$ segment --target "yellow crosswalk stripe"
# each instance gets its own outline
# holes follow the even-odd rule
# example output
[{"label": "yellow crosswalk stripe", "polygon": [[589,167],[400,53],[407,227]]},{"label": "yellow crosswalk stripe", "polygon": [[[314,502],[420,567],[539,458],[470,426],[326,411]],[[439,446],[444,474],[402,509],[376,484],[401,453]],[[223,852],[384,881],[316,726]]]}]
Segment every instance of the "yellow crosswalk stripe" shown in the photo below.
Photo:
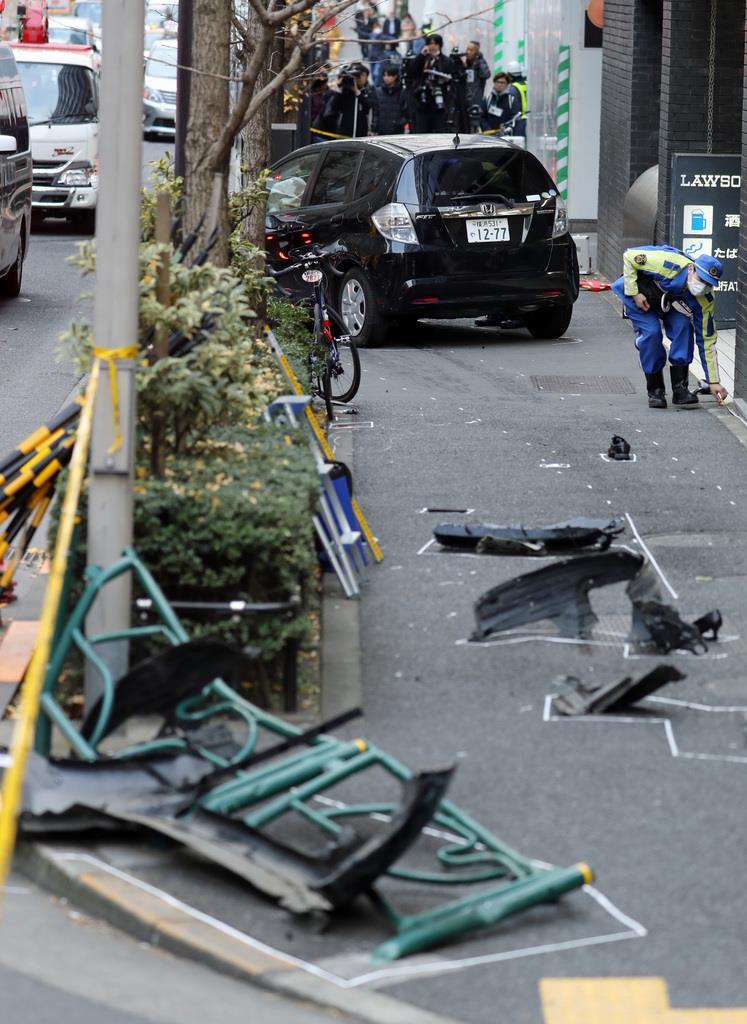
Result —
[{"label": "yellow crosswalk stripe", "polygon": [[670,1006],[667,983],[662,977],[578,978],[542,978],[539,985],[545,1024],[747,1024],[747,1008],[715,1008],[677,1009]]}]

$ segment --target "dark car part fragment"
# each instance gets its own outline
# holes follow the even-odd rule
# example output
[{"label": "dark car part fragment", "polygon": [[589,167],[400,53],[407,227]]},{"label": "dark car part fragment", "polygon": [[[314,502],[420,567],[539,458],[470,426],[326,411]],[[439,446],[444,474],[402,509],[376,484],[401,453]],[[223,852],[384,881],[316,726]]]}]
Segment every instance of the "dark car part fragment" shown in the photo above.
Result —
[{"label": "dark car part fragment", "polygon": [[573,688],[553,698],[553,707],[559,714],[573,716],[577,715],[596,714],[618,710],[636,703],[669,683],[683,680],[686,676],[673,666],[662,663],[640,678],[627,676],[620,681],[607,684],[589,685],[574,677],[565,677],[564,683]]},{"label": "dark car part fragment", "polygon": [[698,627],[683,620],[675,608],[665,603],[660,592],[656,575],[650,563],[645,562],[641,569],[629,583],[626,592],[632,604],[632,616],[630,640],[644,647],[653,645],[657,651],[665,654],[677,650],[688,650],[695,654],[706,652],[708,648]]},{"label": "dark car part fragment", "polygon": [[481,640],[491,634],[549,619],[555,621],[562,636],[589,639],[597,618],[591,607],[588,594],[592,588],[632,579],[645,563],[642,557],[626,551],[608,551],[603,553],[565,560],[510,580],[488,591],[479,598],[474,606],[478,626],[472,635],[471,640]]},{"label": "dark car part fragment", "polygon": [[701,635],[705,636],[706,634],[711,633],[709,639],[718,640],[718,633],[723,624],[722,615],[717,608],[706,613],[702,616],[694,621],[693,625],[700,631]]},{"label": "dark car part fragment", "polygon": [[613,539],[624,531],[624,521],[618,517],[607,520],[578,517],[566,521],[544,527],[504,526],[488,524],[441,524],[434,528],[434,537],[442,546],[488,554],[545,555],[587,548],[605,551]]},{"label": "dark car part fragment", "polygon": [[616,461],[631,461],[631,448],[629,443],[620,435],[613,435],[611,443],[607,453],[609,458]]},{"label": "dark car part fragment", "polygon": [[627,581],[626,593],[632,605],[631,627],[628,640],[643,649],[652,648],[662,653],[686,649],[696,654],[708,651],[702,634],[709,629],[717,631],[717,612],[709,613],[695,624],[686,622],[673,607],[664,602],[653,567],[642,557],[624,550],[614,550],[567,559],[527,574],[513,578],[481,595],[474,604],[477,626],[470,639],[480,641],[491,635],[545,620],[554,620],[561,636],[591,639],[593,628],[598,620],[590,604],[589,593],[592,588]]}]

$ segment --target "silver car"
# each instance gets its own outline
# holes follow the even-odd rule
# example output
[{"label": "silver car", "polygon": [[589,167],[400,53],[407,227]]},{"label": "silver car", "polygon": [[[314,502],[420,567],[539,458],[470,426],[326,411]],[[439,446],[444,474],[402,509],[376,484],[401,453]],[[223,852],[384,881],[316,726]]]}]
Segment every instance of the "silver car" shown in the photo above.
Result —
[{"label": "silver car", "polygon": [[171,138],[175,137],[176,101],[177,93],[177,39],[165,38],[155,43],[145,64],[143,130],[146,137],[157,134]]}]

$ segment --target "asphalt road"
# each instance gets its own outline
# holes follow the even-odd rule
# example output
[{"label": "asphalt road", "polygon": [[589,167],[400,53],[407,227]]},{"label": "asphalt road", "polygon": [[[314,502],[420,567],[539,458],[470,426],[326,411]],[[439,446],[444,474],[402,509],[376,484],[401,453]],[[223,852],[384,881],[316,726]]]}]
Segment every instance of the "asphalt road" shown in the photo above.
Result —
[{"label": "asphalt road", "polygon": [[[743,672],[747,615],[743,595],[747,561],[747,503],[745,499],[745,428],[709,400],[697,411],[649,411],[629,329],[603,295],[582,294],[566,339],[537,342],[521,331],[499,334],[465,324],[431,323],[383,348],[365,351],[357,416],[332,429],[353,431],[356,494],[385,554],[384,564],[372,567],[361,601],[365,719],[348,730],[377,743],[415,769],[458,761],[450,796],[509,845],[538,860],[564,866],[585,860],[596,870],[597,890],[575,894],[414,960],[399,961],[380,974],[365,958],[387,929],[362,903],[323,932],[309,928],[265,901],[249,898],[245,887],[181,857],[144,871],[144,879],[276,947],[350,977],[370,973],[367,981],[393,996],[462,1021],[538,1024],[544,1020],[537,986],[542,978],[661,976],[678,1008],[747,1006],[741,951],[747,939],[745,900],[738,881],[745,840],[742,806],[747,753],[740,708],[747,708],[747,684]],[[705,656],[677,655],[669,659],[689,677],[659,695],[681,704],[649,704],[626,721],[544,721],[545,696],[558,690],[558,674],[606,682],[644,673],[666,658],[625,656],[623,641],[630,623],[630,605],[622,584],[592,591],[591,600],[603,628],[620,635],[608,644],[560,644],[540,639],[536,629],[521,641],[482,646],[465,642],[474,627],[473,603],[488,587],[548,564],[541,559],[448,555],[430,544],[432,527],[442,521],[544,525],[574,516],[625,515],[632,516],[621,542],[641,554],[637,533],[663,571],[662,590],[689,620],[716,606],[724,612],[723,640]],[[637,461],[611,464],[602,458],[614,433],[629,439]],[[429,514],[428,507],[474,509],[472,515]],[[360,780],[355,798],[376,799],[375,790]]]},{"label": "asphalt road", "polygon": [[[32,234],[30,247],[24,268],[24,280],[20,298],[0,302],[0,385],[4,397],[0,405],[0,452],[4,453],[57,411],[78,382],[71,361],[59,355],[59,336],[68,326],[71,320],[80,316],[90,318],[92,314],[92,302],[83,296],[93,292],[93,279],[82,279],[79,272],[66,261],[85,237],[77,234],[63,219],[48,219]],[[147,183],[149,176],[148,164],[170,148],[160,143],[143,142],[143,182]]]},{"label": "asphalt road", "polygon": [[134,940],[48,896],[26,880],[12,875],[3,895],[3,912],[0,921],[0,978],[3,1024],[204,1024],[215,1021],[224,1024],[244,1024],[248,1020],[280,1024],[329,1024],[334,1019],[319,1010],[277,997]]}]

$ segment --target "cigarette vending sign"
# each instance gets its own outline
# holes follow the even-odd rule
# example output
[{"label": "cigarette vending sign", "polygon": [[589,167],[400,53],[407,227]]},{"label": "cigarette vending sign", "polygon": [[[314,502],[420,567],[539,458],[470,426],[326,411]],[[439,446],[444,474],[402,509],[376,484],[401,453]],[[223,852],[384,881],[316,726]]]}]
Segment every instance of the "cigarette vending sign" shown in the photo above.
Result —
[{"label": "cigarette vending sign", "polygon": [[724,272],[715,295],[717,324],[723,327],[735,324],[738,285],[737,276],[740,217],[741,159],[740,155],[718,154],[674,154],[671,199],[672,244],[694,259],[701,254],[713,255],[723,262]]}]

